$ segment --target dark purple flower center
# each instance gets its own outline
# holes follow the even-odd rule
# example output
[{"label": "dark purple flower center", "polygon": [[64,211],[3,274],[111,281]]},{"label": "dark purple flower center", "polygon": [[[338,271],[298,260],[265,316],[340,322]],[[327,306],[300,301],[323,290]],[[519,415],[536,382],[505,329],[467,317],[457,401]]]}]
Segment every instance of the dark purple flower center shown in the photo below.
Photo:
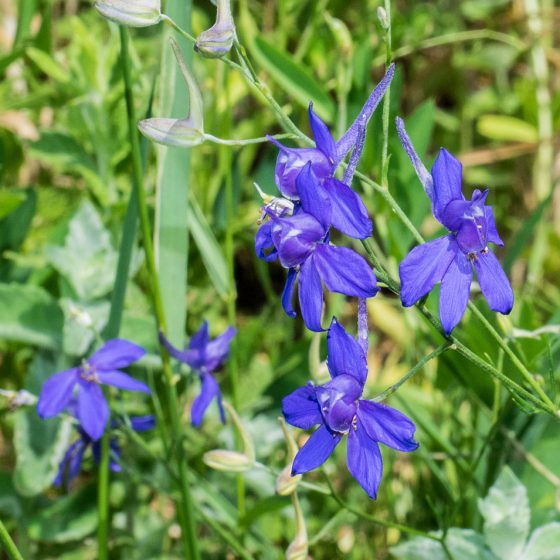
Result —
[{"label": "dark purple flower center", "polygon": [[325,423],[331,431],[335,432],[344,433],[348,432],[352,425],[358,408],[358,400],[362,392],[362,388],[356,379],[350,375],[344,374],[336,377],[330,382],[322,386],[316,388],[316,395],[321,411]]}]

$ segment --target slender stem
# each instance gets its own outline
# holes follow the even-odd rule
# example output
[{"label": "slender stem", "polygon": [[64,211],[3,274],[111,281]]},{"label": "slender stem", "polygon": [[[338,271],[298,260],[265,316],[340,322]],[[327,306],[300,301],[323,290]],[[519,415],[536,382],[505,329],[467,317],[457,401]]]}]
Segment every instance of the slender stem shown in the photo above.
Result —
[{"label": "slender stem", "polygon": [[110,431],[106,430],[101,439],[101,457],[98,472],[98,522],[97,539],[98,547],[97,556],[99,560],[108,560],[109,556],[108,539],[109,541],[109,475],[110,453]]},{"label": "slender stem", "polygon": [[196,43],[196,38],[189,33],[185,30],[180,27],[173,19],[163,13],[161,16],[161,21],[173,28],[174,30],[194,44]]},{"label": "slender stem", "polygon": [[[229,146],[242,146],[260,143],[270,142],[268,137],[262,137],[246,139],[223,139],[207,133],[205,133],[204,136],[206,140],[219,144]],[[293,139],[295,135],[287,133],[272,136],[273,138],[278,139]]]},{"label": "slender stem", "polygon": [[[121,63],[125,88],[125,95],[133,166],[134,188],[136,194],[145,255],[151,286],[151,292],[158,328],[165,333],[165,318],[153,249],[151,229],[145,192],[143,186],[143,173],[140,148],[134,112],[134,102],[132,92],[132,82],[128,54],[128,38],[127,31],[124,27],[120,27],[121,55]],[[164,348],[160,346],[163,370],[166,382],[167,401],[171,418],[172,439],[174,443],[172,447],[176,457],[180,483],[178,488],[180,496],[178,511],[178,515],[182,528],[182,534],[185,556],[194,560],[199,558],[198,544],[189,486],[188,482],[186,462],[183,455],[178,398],[173,380],[173,376],[168,355]]]},{"label": "slender stem", "polygon": [[[382,186],[388,190],[388,166],[389,162],[388,153],[389,128],[390,110],[390,92],[391,86],[389,85],[385,93],[383,101],[382,121],[383,129],[383,138],[381,168]],[[391,12],[391,0],[385,0],[384,4],[386,15],[386,22],[387,24],[385,37],[386,47],[386,67],[388,69],[392,61],[392,35]]]},{"label": "slender stem", "polygon": [[24,560],[22,556],[8,532],[5,526],[0,519],[0,541],[2,544],[4,549],[8,555],[11,560]]},{"label": "slender stem", "polygon": [[450,341],[447,341],[432,352],[426,356],[425,356],[410,370],[397,382],[372,399],[377,402],[383,401],[396,391],[426,365],[431,360],[439,356],[451,348],[452,344]]}]

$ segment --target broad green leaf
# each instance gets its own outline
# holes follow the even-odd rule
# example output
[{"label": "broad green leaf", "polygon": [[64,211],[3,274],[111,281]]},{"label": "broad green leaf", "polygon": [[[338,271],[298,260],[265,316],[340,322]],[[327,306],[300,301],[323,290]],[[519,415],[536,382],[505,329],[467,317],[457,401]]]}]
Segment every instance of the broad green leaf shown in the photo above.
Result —
[{"label": "broad green leaf", "polygon": [[69,223],[69,230],[63,246],[47,246],[45,250],[48,260],[69,283],[80,300],[85,301],[90,301],[103,296],[110,292],[113,286],[117,261],[117,254],[111,246],[109,234],[104,227],[98,214],[91,204],[85,200]]},{"label": "broad green leaf", "polygon": [[228,293],[228,278],[227,265],[221,248],[196,199],[190,197],[187,216],[189,229],[203,261],[212,282],[217,291],[222,297],[226,297]]},{"label": "broad green leaf", "polygon": [[[472,530],[452,528],[448,532],[446,536],[446,544],[454,560],[493,560],[494,556],[489,551],[485,549],[484,540],[479,534]],[[434,540],[424,537],[416,537],[406,542],[395,546],[390,549],[393,556],[401,560],[450,560],[440,543]],[[432,533],[438,537],[441,533]]]},{"label": "broad green leaf", "polygon": [[26,197],[24,193],[13,190],[0,190],[0,219],[5,217],[17,208],[25,201]]},{"label": "broad green leaf", "polygon": [[334,114],[334,104],[330,97],[325,93],[325,87],[315,80],[305,67],[294,61],[292,57],[279,49],[261,36],[256,36],[249,46],[258,63],[269,72],[271,76],[283,89],[303,106],[307,107],[309,102],[313,102],[315,110],[321,118],[327,121],[332,121]]},{"label": "broad green leaf", "polygon": [[55,59],[45,52],[33,47],[28,47],[26,50],[26,54],[43,73],[61,84],[68,84],[71,80],[71,76]]},{"label": "broad green leaf", "polygon": [[51,349],[59,349],[62,344],[62,337],[63,317],[62,312],[55,300],[43,289],[32,285],[8,284],[0,284],[0,335],[1,339],[16,341]]},{"label": "broad green leaf", "polygon": [[526,488],[508,467],[505,467],[489,492],[486,498],[479,500],[479,509],[484,519],[484,533],[486,537],[487,544],[497,557],[504,560],[519,559],[529,533],[530,517],[530,511]]},{"label": "broad green leaf", "polygon": [[560,523],[554,522],[538,528],[532,534],[522,556],[522,560],[557,560],[560,556]]},{"label": "broad green leaf", "polygon": [[97,525],[96,494],[96,485],[92,484],[57,499],[48,507],[39,511],[29,522],[28,533],[31,538],[42,541],[58,543],[65,543],[69,541],[81,540],[94,531]]},{"label": "broad green leaf", "polygon": [[480,134],[492,140],[526,142],[536,142],[538,139],[538,133],[535,127],[529,123],[518,118],[505,115],[485,115],[480,117],[477,123],[477,129]]}]

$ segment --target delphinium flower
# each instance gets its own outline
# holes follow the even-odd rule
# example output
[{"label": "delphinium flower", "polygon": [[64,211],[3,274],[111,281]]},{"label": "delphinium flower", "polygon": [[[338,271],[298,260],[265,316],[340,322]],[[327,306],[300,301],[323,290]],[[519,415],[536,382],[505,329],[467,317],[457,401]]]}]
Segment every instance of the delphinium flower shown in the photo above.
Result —
[{"label": "delphinium flower", "polygon": [[397,410],[380,403],[361,399],[368,372],[366,355],[359,344],[334,318],[327,336],[328,351],[327,364],[332,380],[323,385],[315,386],[310,382],[284,398],[282,403],[283,413],[288,423],[296,427],[306,430],[319,425],[295,457],[292,467],[292,475],[308,472],[321,466],[332,453],[344,435],[348,434],[347,453],[347,465],[350,472],[372,499],[376,498],[382,475],[383,463],[378,443],[382,443],[394,449],[402,451],[414,451],[419,446],[414,439],[415,425],[410,419]]},{"label": "delphinium flower", "polygon": [[488,247],[488,243],[504,246],[496,228],[492,207],[485,204],[489,191],[474,190],[470,201],[466,200],[462,192],[462,166],[458,159],[442,147],[437,157],[430,174],[417,155],[407,134],[402,120],[397,117],[397,128],[400,139],[432,204],[433,215],[450,233],[414,248],[400,264],[401,298],[404,306],[411,306],[428,293],[440,281],[439,314],[445,332],[448,336],[462,318],[468,303],[472,278],[472,265],[475,269],[481,290],[492,310],[508,315],[515,301],[511,285],[498,260]]},{"label": "delphinium flower", "polygon": [[258,230],[255,241],[257,256],[268,261],[278,259],[283,267],[288,268],[288,274],[282,297],[283,308],[289,316],[296,316],[292,304],[293,294],[296,278],[298,279],[300,308],[306,327],[314,331],[322,331],[321,318],[323,306],[323,282],[329,291],[341,293],[350,296],[365,298],[374,296],[378,290],[374,273],[365,260],[351,249],[332,245],[329,241],[329,201],[318,196],[307,186],[318,184],[309,176],[313,174],[311,164],[307,163],[296,180],[298,190],[309,203],[309,212],[298,209],[291,217],[278,217],[271,212],[269,221],[265,222]]},{"label": "delphinium flower", "polygon": [[[79,425],[77,429],[79,437],[67,450],[59,466],[58,472],[54,482],[55,486],[60,486],[65,482],[68,487],[80,472],[85,452],[91,447],[92,456],[96,464],[100,464],[101,452],[101,444],[99,440],[93,440]],[[137,432],[143,432],[153,428],[156,424],[153,415],[129,417],[131,428]],[[121,454],[120,449],[116,438],[111,438],[110,443],[110,451],[111,455],[109,465],[110,470],[114,472],[119,472],[122,470],[120,465],[117,461]],[[115,421],[113,427],[118,425]]]},{"label": "delphinium flower", "polygon": [[[372,224],[362,200],[348,185],[334,177],[334,173],[347,154],[356,144],[369,119],[382,98],[393,77],[395,67],[391,65],[383,79],[374,90],[352,125],[339,141],[335,141],[326,125],[313,110],[312,104],[309,105],[309,120],[315,143],[315,148],[290,148],[283,145],[272,137],[268,137],[280,150],[275,171],[275,180],[278,188],[283,196],[301,206],[305,211],[309,211],[309,199],[301,195],[308,189],[313,190],[314,196],[311,200],[318,196],[322,199],[324,205],[328,205],[328,223],[343,233],[355,238],[364,239],[372,235]],[[309,163],[311,168],[304,182],[298,185],[298,178],[301,172]]]},{"label": "delphinium flower", "polygon": [[88,359],[83,361],[81,366],[60,372],[50,377],[43,385],[37,406],[38,414],[43,418],[49,418],[58,415],[69,405],[75,395],[76,401],[76,415],[85,433],[94,441],[98,440],[104,432],[109,416],[109,408],[100,385],[110,385],[122,389],[150,393],[150,389],[143,383],[134,379],[120,370],[139,360],[146,353],[143,348],[126,340],[120,339],[112,339],[107,342]]},{"label": "delphinium flower", "polygon": [[212,373],[221,366],[229,355],[230,344],[236,333],[235,327],[228,327],[221,335],[210,341],[208,324],[206,320],[199,330],[191,337],[188,347],[183,351],[176,349],[160,332],[160,340],[168,352],[178,360],[186,364],[199,376],[201,383],[201,392],[194,400],[191,411],[191,418],[194,426],[200,426],[206,411],[212,400],[216,399],[221,420],[225,424],[225,415],[222,403],[222,396],[218,383]]}]

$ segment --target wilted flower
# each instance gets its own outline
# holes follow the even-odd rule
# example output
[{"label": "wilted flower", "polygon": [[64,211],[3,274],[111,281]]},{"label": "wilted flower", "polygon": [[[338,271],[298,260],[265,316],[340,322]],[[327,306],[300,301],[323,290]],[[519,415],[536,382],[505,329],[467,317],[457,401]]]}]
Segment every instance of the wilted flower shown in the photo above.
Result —
[{"label": "wilted flower", "polygon": [[[348,248],[331,245],[328,238],[328,214],[321,200],[316,200],[316,205],[312,204],[310,194],[309,213],[302,210],[287,218],[281,218],[271,215],[271,219],[262,225],[257,232],[255,244],[257,256],[269,262],[278,258],[281,264],[289,270],[282,298],[282,305],[289,316],[296,316],[292,305],[293,293],[296,279],[298,277],[300,309],[307,328],[314,331],[322,331],[321,320],[323,304],[323,282],[329,291],[365,298],[374,296],[378,290],[374,273],[367,263],[359,254]],[[302,184],[311,167],[308,163],[305,170],[298,178],[298,185]]]},{"label": "wilted flower", "polygon": [[230,0],[217,0],[217,14],[215,23],[211,28],[201,33],[196,39],[195,50],[199,52],[204,56],[211,58],[219,58],[230,52],[235,36],[235,27],[231,12]]},{"label": "wilted flower", "polygon": [[[55,486],[61,486],[65,480],[68,487],[73,480],[79,474],[85,452],[91,446],[92,455],[95,462],[99,465],[101,457],[101,445],[100,441],[93,440],[81,427],[78,427],[79,439],[70,446],[60,464],[58,472],[54,482]],[[142,432],[151,429],[155,426],[155,420],[152,415],[136,417],[130,417],[130,423],[133,430],[137,432]],[[111,438],[110,445],[110,451],[111,455],[109,465],[110,470],[114,472],[119,472],[122,470],[119,464],[115,459],[120,457],[120,448],[115,438]]]},{"label": "wilted flower", "polygon": [[161,19],[161,9],[160,0],[99,0],[95,2],[95,8],[106,18],[119,24],[132,27],[145,27],[157,24]]},{"label": "wilted flower", "polygon": [[237,332],[233,327],[229,327],[219,336],[211,341],[209,337],[208,321],[205,321],[199,330],[192,336],[188,346],[184,351],[177,350],[160,332],[160,341],[169,353],[178,360],[186,364],[197,373],[201,381],[201,391],[192,404],[191,416],[193,425],[198,426],[202,423],[205,412],[212,401],[216,398],[222,422],[226,422],[222,402],[222,398],[218,383],[212,374],[228,358],[231,341]]},{"label": "wilted flower", "polygon": [[75,393],[76,399],[76,415],[85,433],[93,440],[98,440],[103,434],[109,415],[109,408],[100,385],[105,384],[132,391],[140,391],[150,394],[150,389],[143,383],[136,380],[119,370],[128,366],[142,357],[146,353],[143,348],[123,339],[112,339],[107,342],[87,360],[83,361],[82,365],[53,375],[43,384],[37,407],[38,414],[43,418],[49,418],[57,415],[69,405]]},{"label": "wilted flower", "polygon": [[404,306],[411,306],[430,291],[441,280],[439,307],[440,318],[445,332],[448,336],[461,319],[468,304],[473,264],[476,271],[480,287],[492,310],[508,315],[515,300],[509,281],[497,259],[487,246],[488,242],[503,246],[502,241],[497,231],[492,207],[485,204],[488,192],[475,189],[469,202],[462,193],[462,167],[460,162],[445,149],[441,149],[430,174],[417,155],[407,134],[402,120],[397,117],[397,129],[402,143],[432,204],[433,215],[451,233],[414,248],[401,263],[399,269],[402,287],[401,298]]},{"label": "wilted flower", "polygon": [[358,343],[334,318],[328,333],[328,366],[332,380],[322,386],[314,386],[311,382],[295,391],[283,399],[282,407],[287,423],[305,430],[319,424],[318,428],[299,451],[293,463],[292,474],[305,473],[322,465],[332,453],[344,435],[348,433],[347,462],[349,471],[372,499],[376,498],[382,475],[382,459],[378,443],[403,451],[413,451],[419,446],[414,440],[415,425],[411,420],[397,410],[379,403],[360,399],[368,373],[366,356]]}]

